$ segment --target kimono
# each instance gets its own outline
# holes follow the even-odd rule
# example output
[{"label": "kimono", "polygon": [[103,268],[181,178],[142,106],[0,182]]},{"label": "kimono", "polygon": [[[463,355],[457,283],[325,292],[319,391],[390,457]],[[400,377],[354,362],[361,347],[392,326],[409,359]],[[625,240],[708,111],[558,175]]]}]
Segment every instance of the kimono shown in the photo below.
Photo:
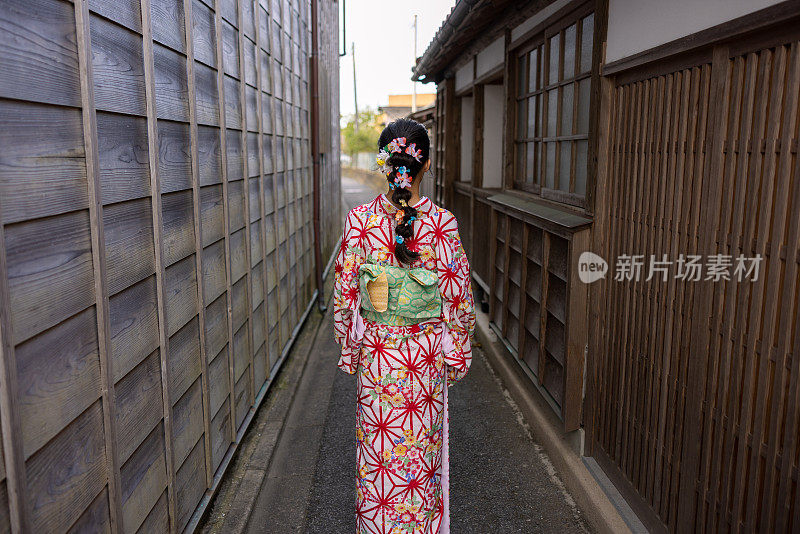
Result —
[{"label": "kimono", "polygon": [[[456,218],[424,196],[413,206],[418,212],[412,239],[406,241],[410,249],[419,253],[419,259],[410,265],[400,265],[394,254],[394,216],[397,209],[383,193],[373,201],[352,209],[346,219],[340,248],[335,263],[334,306],[334,336],[341,348],[338,366],[348,374],[357,374],[357,532],[382,534],[429,533],[449,532],[449,519],[447,386],[452,385],[466,374],[471,364],[471,335],[474,331],[475,317],[469,265],[459,237]],[[423,268],[434,273],[441,300],[441,316],[414,324],[396,325],[378,322],[362,316],[359,274],[364,263],[394,267]]]}]

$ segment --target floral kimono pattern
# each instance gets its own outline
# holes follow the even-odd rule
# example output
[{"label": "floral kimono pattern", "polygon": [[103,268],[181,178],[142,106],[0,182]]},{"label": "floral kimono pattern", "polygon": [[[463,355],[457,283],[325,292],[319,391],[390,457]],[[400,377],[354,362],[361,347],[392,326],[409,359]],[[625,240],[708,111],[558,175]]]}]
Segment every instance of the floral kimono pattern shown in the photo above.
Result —
[{"label": "floral kimono pattern", "polygon": [[358,388],[357,419],[357,531],[361,533],[392,534],[449,532],[446,388],[467,374],[471,361],[470,337],[474,330],[475,318],[469,265],[460,240],[456,218],[424,196],[414,207],[418,210],[413,239],[406,243],[421,256],[410,267],[421,267],[436,273],[442,302],[441,317],[406,326],[392,326],[362,318],[359,274],[362,263],[401,266],[394,255],[394,215],[397,209],[383,194],[371,202],[355,208],[348,214],[335,266],[334,309],[335,339],[341,346],[340,368],[349,374],[357,374]]}]

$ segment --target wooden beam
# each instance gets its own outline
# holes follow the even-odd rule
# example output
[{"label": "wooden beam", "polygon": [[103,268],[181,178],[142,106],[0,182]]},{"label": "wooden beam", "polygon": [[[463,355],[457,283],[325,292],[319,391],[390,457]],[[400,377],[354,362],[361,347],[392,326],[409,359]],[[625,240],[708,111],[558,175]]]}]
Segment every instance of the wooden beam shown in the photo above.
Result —
[{"label": "wooden beam", "polygon": [[484,120],[484,85],[476,85],[473,94],[474,123],[473,124],[473,152],[472,163],[473,167],[472,178],[472,187],[482,187],[483,181],[483,142]]},{"label": "wooden beam", "polygon": [[193,16],[193,0],[183,0],[184,14],[184,27],[186,38],[186,42],[188,93],[188,103],[190,138],[191,181],[192,185],[193,220],[195,239],[195,267],[197,284],[198,314],[200,338],[201,374],[206,476],[206,488],[210,488],[213,483],[214,472],[211,454],[211,442],[210,433],[212,417],[210,403],[210,387],[208,371],[208,357],[206,345],[205,326],[205,298],[203,282],[203,246],[201,216],[201,202],[199,176],[198,132],[196,105],[194,67]]},{"label": "wooden beam", "polygon": [[108,492],[111,531],[123,531],[122,498],[116,428],[117,420],[111,340],[108,287],[106,281],[106,252],[98,148],[97,127],[94,96],[94,79],[92,67],[92,51],[89,27],[89,9],[87,0],[75,0],[76,35],[80,75],[83,134],[89,202],[90,225],[96,315],[101,375],[101,388],[106,464],[108,476]]},{"label": "wooden beam", "polygon": [[508,326],[508,320],[510,304],[509,291],[510,263],[511,245],[510,247],[512,221],[516,220],[510,216],[506,216],[505,236],[504,251],[503,250],[504,257],[503,262],[504,266],[503,277],[503,298],[502,321],[502,335],[507,338]]},{"label": "wooden beam", "polygon": [[489,321],[494,323],[497,311],[497,297],[495,289],[497,276],[496,272],[497,270],[495,265],[496,261],[496,256],[498,252],[497,241],[497,218],[501,216],[505,217],[504,213],[499,215],[498,211],[490,208],[490,247],[489,258],[490,262],[489,297],[490,310],[489,311]]},{"label": "wooden beam", "polygon": [[[268,283],[267,261],[266,230],[265,188],[263,142],[264,135],[263,120],[263,103],[261,59],[260,58],[262,51],[261,45],[260,24],[261,9],[260,2],[255,1],[253,10],[255,19],[254,21],[256,42],[255,49],[255,60],[257,91],[258,136],[259,168],[260,222],[261,226],[262,248],[263,294],[265,341],[266,376],[270,376],[270,360],[271,340],[269,307],[267,282]],[[275,268],[274,259],[273,254],[273,268]],[[272,196],[274,204],[274,190]],[[270,17],[267,13],[267,22]],[[273,226],[274,224],[274,212],[273,214]]]},{"label": "wooden beam", "polygon": [[242,0],[236,0],[238,24],[237,31],[239,75],[241,132],[242,154],[243,194],[245,229],[246,266],[246,291],[248,327],[248,350],[250,386],[249,405],[254,405],[255,398],[254,355],[257,347],[254,347],[252,306],[251,245],[249,199],[250,192],[249,185],[249,171],[247,147],[247,112],[246,107],[244,51],[243,46],[243,17]]},{"label": "wooden beam", "polygon": [[550,236],[549,232],[543,230],[542,235],[542,256],[541,271],[542,275],[541,284],[540,315],[539,343],[538,367],[536,374],[540,386],[543,386],[546,370],[546,335],[549,275],[550,241]]},{"label": "wooden beam", "polygon": [[[555,35],[559,37],[558,58],[558,63],[556,79],[550,79],[549,74],[551,66],[549,62],[552,55],[549,49],[552,42],[551,38],[547,38],[548,44],[548,84],[560,83],[563,77],[564,65],[564,57],[565,45],[564,30],[559,30]],[[562,118],[564,113],[563,98],[564,86],[560,85],[552,90],[557,94],[556,115],[556,137],[560,136],[564,134],[562,130]],[[554,142],[555,147],[554,178],[554,182],[553,189],[561,190],[563,178],[561,175],[561,142]],[[548,104],[548,112],[550,111]]]},{"label": "wooden beam", "polygon": [[141,0],[141,10],[143,37],[143,52],[147,123],[151,205],[153,222],[159,337],[159,348],[161,367],[161,377],[163,409],[164,433],[166,456],[168,505],[171,531],[175,532],[177,528],[177,517],[175,484],[176,470],[174,462],[172,418],[172,406],[169,387],[169,339],[167,333],[166,311],[165,268],[163,261],[163,229],[160,180],[159,175],[159,149],[152,32],[150,0]]},{"label": "wooden beam", "polygon": [[458,167],[460,159],[460,112],[456,111],[457,100],[455,97],[455,78],[449,78],[445,81],[444,94],[444,119],[446,124],[445,133],[445,172],[443,188],[444,190],[442,194],[445,206],[452,206],[453,192],[453,185],[456,176],[460,171]]},{"label": "wooden beam", "polygon": [[[0,423],[2,430],[3,457],[6,475],[9,513],[12,532],[16,534],[30,531],[31,520],[27,499],[27,486],[20,417],[18,405],[18,386],[15,348],[13,343],[7,261],[5,246],[0,246],[0,362],[2,366],[0,370]],[[4,225],[0,222],[0,244],[5,244]],[[0,203],[0,221],[2,221],[2,207]]]},{"label": "wooden beam", "polygon": [[[601,64],[605,55],[608,20],[608,0],[595,0],[595,7],[590,84],[590,109],[587,158],[588,166],[586,180],[586,208],[588,214],[594,214],[596,209],[604,209],[596,199],[600,194],[597,188],[597,184],[601,158],[609,156],[600,153],[602,140],[608,137],[608,130],[604,130],[600,123],[608,118],[601,115],[605,112],[604,104],[606,107],[612,103],[609,99],[604,100],[602,81],[610,78],[600,76]],[[606,128],[611,125],[609,123],[605,123]]]},{"label": "wooden beam", "polygon": [[587,300],[588,286],[579,279],[577,261],[579,254],[589,249],[590,230],[587,228],[574,234],[569,243],[567,274],[567,295],[565,325],[566,338],[564,369],[563,395],[561,408],[564,431],[568,433],[581,427],[582,420],[584,368],[587,334]]},{"label": "wooden beam", "polygon": [[519,360],[523,360],[526,340],[526,325],[527,303],[528,299],[527,292],[528,264],[528,244],[530,237],[530,229],[529,225],[522,222],[523,228],[523,232],[521,246],[521,264],[520,285],[519,289],[520,293],[520,305],[518,319],[519,324],[518,337],[518,352],[517,356]]},{"label": "wooden beam", "polygon": [[511,40],[511,32],[509,28],[505,32],[505,56],[504,79],[503,124],[504,138],[502,158],[502,182],[504,190],[514,188],[515,152],[514,148],[516,112],[516,100],[517,76],[519,76],[516,51],[511,51],[509,47]]},{"label": "wooden beam", "polygon": [[[588,329],[587,386],[583,420],[587,438],[586,454],[590,456],[600,436],[597,426],[598,412],[601,403],[600,390],[602,363],[607,356],[605,347],[607,315],[603,313],[604,302],[608,297],[608,278],[591,285],[589,289],[588,302],[589,324],[594,326]],[[595,219],[592,229],[591,249],[607,261],[611,260],[608,241],[610,230],[608,226],[609,210],[609,168],[614,159],[612,151],[613,147],[612,139],[615,131],[616,122],[611,120],[614,115],[614,85],[613,78],[603,78],[601,82],[598,126],[601,134],[597,142],[598,161],[596,179],[597,205],[600,209],[595,212]]]},{"label": "wooden beam", "polygon": [[[269,101],[268,105],[272,106],[272,112],[270,113],[272,154],[273,161],[272,170],[272,188],[273,210],[272,216],[275,241],[275,247],[273,258],[276,279],[275,294],[277,314],[276,323],[276,333],[278,337],[278,350],[280,354],[288,340],[283,334],[281,326],[282,320],[282,312],[280,289],[281,278],[280,273],[280,257],[279,253],[280,239],[280,230],[278,219],[277,175],[275,161],[275,154],[277,153],[278,145],[276,138],[276,116],[275,109],[273,105],[275,99],[274,94],[274,87],[276,83],[274,76],[270,75],[269,78],[273,84],[269,89]],[[271,13],[267,12],[267,23],[270,27],[272,32],[276,31],[275,25],[275,21]],[[273,52],[271,48],[272,41],[268,39],[267,44],[270,48],[270,66],[273,59]]]},{"label": "wooden beam", "polygon": [[220,154],[223,200],[225,267],[227,314],[228,338],[227,348],[229,375],[230,425],[232,442],[236,443],[237,430],[236,423],[234,349],[233,345],[234,339],[232,309],[230,233],[228,180],[227,171],[227,149],[225,103],[222,31],[222,22],[220,6],[218,4],[215,13],[215,31],[218,109],[219,113],[218,117],[220,137]]}]

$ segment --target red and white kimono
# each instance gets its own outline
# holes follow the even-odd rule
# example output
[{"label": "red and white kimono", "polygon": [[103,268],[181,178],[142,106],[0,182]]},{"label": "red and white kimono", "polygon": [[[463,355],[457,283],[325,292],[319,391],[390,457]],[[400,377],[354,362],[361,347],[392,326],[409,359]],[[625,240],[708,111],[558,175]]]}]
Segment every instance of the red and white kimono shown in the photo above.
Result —
[{"label": "red and white kimono", "polygon": [[401,266],[394,254],[394,215],[398,209],[383,194],[373,201],[350,210],[345,223],[341,245],[335,264],[334,312],[335,338],[342,348],[338,366],[350,374],[358,374],[357,433],[357,532],[386,534],[449,532],[446,388],[465,375],[471,363],[471,335],[474,330],[475,318],[469,264],[460,240],[456,218],[424,196],[414,206],[418,212],[413,238],[406,243],[421,255],[416,262],[405,267],[422,267],[437,273],[442,303],[441,317],[410,326],[387,326],[362,318],[360,314],[359,266],[364,262]]}]

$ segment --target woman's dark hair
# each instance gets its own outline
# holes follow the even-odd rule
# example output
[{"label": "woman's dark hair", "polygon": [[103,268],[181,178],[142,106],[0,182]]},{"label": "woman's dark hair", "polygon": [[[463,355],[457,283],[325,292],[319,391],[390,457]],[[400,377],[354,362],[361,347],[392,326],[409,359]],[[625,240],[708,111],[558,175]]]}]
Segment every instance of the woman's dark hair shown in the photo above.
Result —
[{"label": "woman's dark hair", "polygon": [[[391,152],[386,164],[394,170],[386,175],[388,182],[393,185],[397,170],[401,167],[407,167],[412,182],[421,178],[421,170],[429,159],[430,151],[430,141],[426,128],[418,122],[410,119],[401,118],[389,123],[381,133],[378,143],[379,150],[386,147],[394,138],[405,138],[405,144],[401,152]],[[413,238],[413,221],[417,215],[417,210],[406,204],[411,197],[411,192],[409,188],[393,187],[391,197],[393,204],[402,206],[404,216],[395,227],[395,234],[404,238],[402,243],[395,242],[395,255],[401,263],[410,263],[418,258],[419,254],[409,249],[406,241]],[[412,143],[421,155],[419,161],[413,156],[405,151]]]}]

